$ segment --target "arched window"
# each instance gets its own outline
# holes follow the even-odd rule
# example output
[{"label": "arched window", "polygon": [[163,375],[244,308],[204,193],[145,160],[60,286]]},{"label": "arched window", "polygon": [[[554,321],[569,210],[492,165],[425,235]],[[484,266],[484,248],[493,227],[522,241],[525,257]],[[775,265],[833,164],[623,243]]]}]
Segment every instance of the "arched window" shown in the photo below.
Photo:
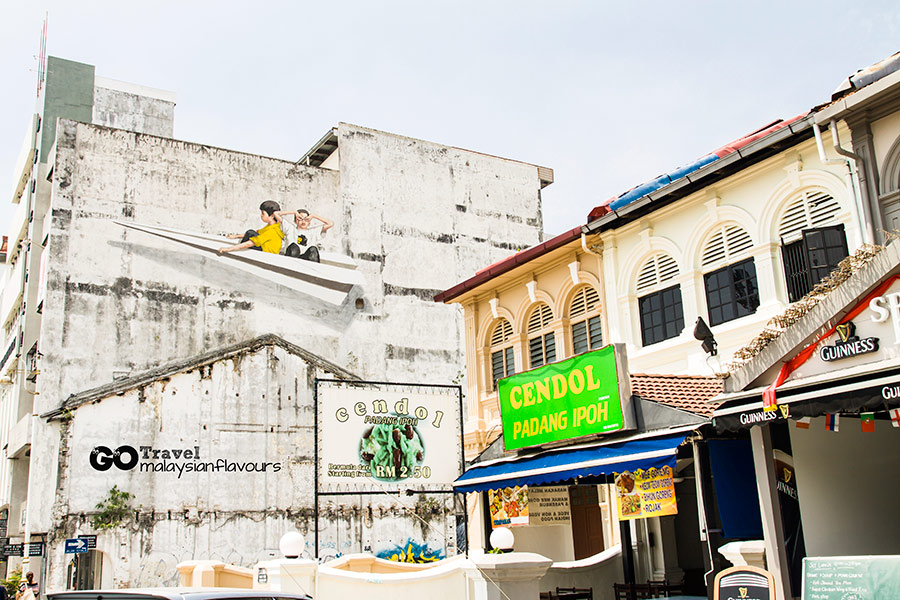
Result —
[{"label": "arched window", "polygon": [[569,313],[573,348],[573,353],[578,354],[600,348],[602,344],[602,335],[600,311],[600,300],[598,292],[592,286],[585,286],[577,291],[572,300]]},{"label": "arched window", "polygon": [[679,275],[679,270],[676,262],[669,254],[659,253],[650,257],[640,269],[636,284],[636,290],[639,295],[638,304],[641,324],[642,344],[645,346],[678,336],[684,328],[684,323],[681,290],[678,284],[665,286]]},{"label": "arched window", "polygon": [[548,304],[540,303],[533,309],[527,323],[527,329],[529,350],[530,368],[535,368],[550,363],[555,362],[556,358],[554,333],[549,327],[553,315]]},{"label": "arched window", "polygon": [[493,389],[497,389],[497,383],[499,379],[509,376],[515,372],[513,347],[510,341],[513,331],[512,327],[508,320],[501,318],[495,326],[490,339],[491,353],[491,365]]},{"label": "arched window", "polygon": [[715,325],[754,313],[759,305],[759,293],[754,258],[745,256],[753,244],[748,232],[738,225],[731,224],[718,226],[709,237],[703,249],[701,265],[705,272],[704,279],[709,321],[710,325]]},{"label": "arched window", "polygon": [[807,191],[789,202],[779,222],[779,235],[781,239],[783,264],[789,299],[792,302],[800,299],[836,267],[839,262],[849,254],[843,225],[837,223],[837,215],[840,211],[840,204],[828,194],[820,191]]}]

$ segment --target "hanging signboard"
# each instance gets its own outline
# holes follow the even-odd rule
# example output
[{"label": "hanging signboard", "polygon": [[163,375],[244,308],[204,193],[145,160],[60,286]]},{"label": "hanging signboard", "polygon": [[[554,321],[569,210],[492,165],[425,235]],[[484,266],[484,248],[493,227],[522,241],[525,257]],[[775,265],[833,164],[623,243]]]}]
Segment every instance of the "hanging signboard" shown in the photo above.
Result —
[{"label": "hanging signboard", "polygon": [[512,450],[597,434],[608,433],[634,427],[630,383],[623,345],[611,345],[603,348],[502,379],[497,383],[505,450]]},{"label": "hanging signboard", "polygon": [[408,490],[425,491],[451,490],[452,482],[460,475],[462,466],[461,389],[457,386],[402,384],[329,380],[316,380],[317,413],[317,480],[319,493],[340,492],[371,492]]},{"label": "hanging signboard", "polygon": [[661,468],[638,469],[633,472],[629,471],[614,474],[615,485],[618,509],[618,517],[620,521],[677,514],[677,507],[672,469],[668,465]]},{"label": "hanging signboard", "polygon": [[488,497],[492,528],[529,525],[529,492],[527,486],[515,486],[489,491]]},{"label": "hanging signboard", "polygon": [[881,282],[882,291],[877,295],[871,295],[860,302],[846,307],[852,318],[836,325],[829,335],[818,338],[814,353],[792,371],[784,382],[788,382],[833,372],[838,369],[858,367],[862,365],[900,358],[900,282],[896,276]]},{"label": "hanging signboard", "polygon": [[569,495],[567,486],[549,486],[545,487],[531,487],[529,491],[529,525],[533,526],[552,525],[568,525],[571,521]]}]

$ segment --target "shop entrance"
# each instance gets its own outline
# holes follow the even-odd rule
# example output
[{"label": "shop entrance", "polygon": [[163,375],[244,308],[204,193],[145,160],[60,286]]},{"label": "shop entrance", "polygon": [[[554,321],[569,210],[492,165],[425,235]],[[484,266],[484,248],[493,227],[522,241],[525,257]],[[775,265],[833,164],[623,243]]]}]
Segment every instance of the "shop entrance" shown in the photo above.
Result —
[{"label": "shop entrance", "polygon": [[67,589],[74,590],[85,590],[98,589],[102,587],[102,552],[95,550],[90,550],[85,553],[75,554],[69,563],[67,571]]},{"label": "shop entrance", "polygon": [[569,486],[570,508],[575,560],[589,557],[604,551],[603,518],[598,493],[598,487],[595,485]]}]

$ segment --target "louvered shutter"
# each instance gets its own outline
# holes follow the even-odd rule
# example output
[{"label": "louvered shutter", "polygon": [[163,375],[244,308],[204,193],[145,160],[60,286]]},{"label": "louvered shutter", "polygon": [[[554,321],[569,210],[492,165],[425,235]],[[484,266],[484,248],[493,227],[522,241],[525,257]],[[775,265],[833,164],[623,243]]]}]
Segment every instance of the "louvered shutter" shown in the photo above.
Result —
[{"label": "louvered shutter", "polygon": [[644,265],[639,273],[636,285],[636,291],[639,292],[652,288],[659,284],[675,278],[679,273],[676,261],[670,256],[666,254],[657,254],[650,258]]}]

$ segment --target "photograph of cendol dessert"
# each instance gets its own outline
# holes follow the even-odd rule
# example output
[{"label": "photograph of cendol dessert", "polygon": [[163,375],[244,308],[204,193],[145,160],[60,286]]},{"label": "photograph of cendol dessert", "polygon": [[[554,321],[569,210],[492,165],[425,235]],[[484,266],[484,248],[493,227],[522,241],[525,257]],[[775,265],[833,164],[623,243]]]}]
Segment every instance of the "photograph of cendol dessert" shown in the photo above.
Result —
[{"label": "photograph of cendol dessert", "polygon": [[361,462],[369,467],[372,477],[382,481],[399,481],[413,476],[416,466],[422,465],[425,454],[424,442],[418,429],[410,424],[400,425],[392,423],[380,423],[365,430],[360,441],[359,454]]}]

